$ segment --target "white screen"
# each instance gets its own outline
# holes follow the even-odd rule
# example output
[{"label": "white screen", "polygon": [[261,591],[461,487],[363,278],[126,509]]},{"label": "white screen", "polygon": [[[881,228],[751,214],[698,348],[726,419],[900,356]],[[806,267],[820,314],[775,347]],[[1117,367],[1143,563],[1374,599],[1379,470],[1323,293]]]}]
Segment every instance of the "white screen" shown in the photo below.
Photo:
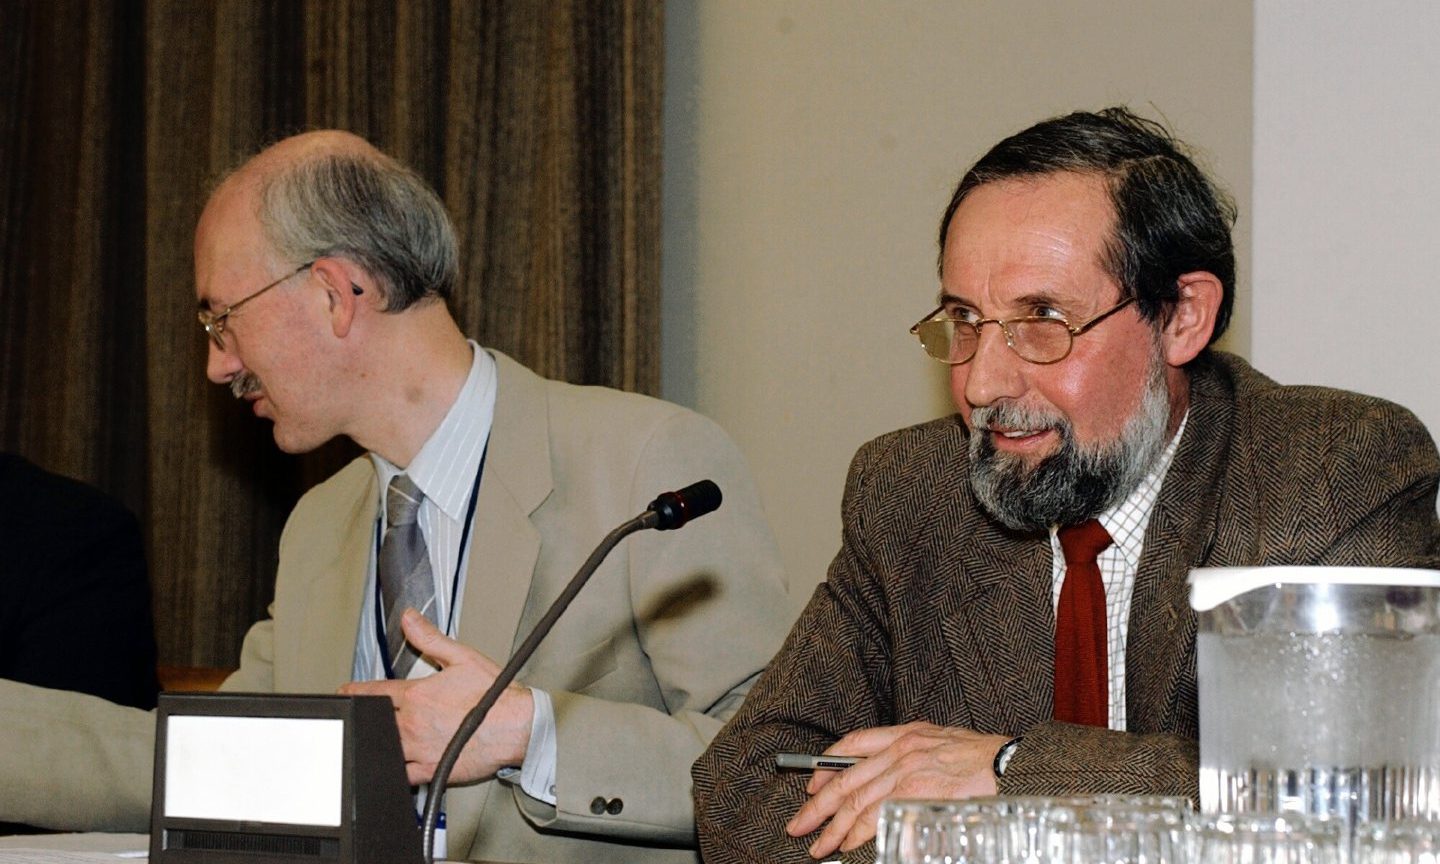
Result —
[{"label": "white screen", "polygon": [[341,825],[344,722],[340,719],[202,716],[169,716],[167,725],[164,816],[170,817],[251,821],[335,827]]}]

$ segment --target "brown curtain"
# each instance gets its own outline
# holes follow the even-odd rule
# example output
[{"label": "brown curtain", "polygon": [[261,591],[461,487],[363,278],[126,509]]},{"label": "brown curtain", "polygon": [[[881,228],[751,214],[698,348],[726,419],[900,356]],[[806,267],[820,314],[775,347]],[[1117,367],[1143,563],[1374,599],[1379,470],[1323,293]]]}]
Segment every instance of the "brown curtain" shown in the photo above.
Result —
[{"label": "brown curtain", "polygon": [[654,393],[658,387],[659,133],[662,0],[473,0],[8,0],[0,8],[0,278],[0,447],[116,494],[140,516],[148,534],[161,660],[168,664],[229,666],[237,661],[241,636],[270,601],[279,531],[297,496],[356,454],[346,441],[296,459],[277,452],[265,424],[204,379],[205,346],[194,316],[190,235],[212,178],[265,143],[306,128],[339,127],[357,132],[416,168],[440,191],[459,229],[463,273],[454,312],[466,333],[552,377]]}]

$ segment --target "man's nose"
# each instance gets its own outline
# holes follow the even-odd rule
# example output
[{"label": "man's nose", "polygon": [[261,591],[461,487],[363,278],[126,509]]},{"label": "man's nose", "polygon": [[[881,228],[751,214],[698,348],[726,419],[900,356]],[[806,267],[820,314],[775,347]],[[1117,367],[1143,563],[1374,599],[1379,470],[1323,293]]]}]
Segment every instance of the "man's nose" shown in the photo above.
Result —
[{"label": "man's nose", "polygon": [[222,349],[211,339],[207,339],[208,350],[207,363],[207,379],[216,384],[227,384],[243,369],[243,365],[233,352]]},{"label": "man's nose", "polygon": [[964,376],[963,393],[955,393],[973,407],[987,406],[1001,399],[1016,399],[1025,391],[1025,369],[1028,365],[1008,344],[1005,333],[999,323],[987,323],[980,330],[976,353],[968,363],[954,368]]}]

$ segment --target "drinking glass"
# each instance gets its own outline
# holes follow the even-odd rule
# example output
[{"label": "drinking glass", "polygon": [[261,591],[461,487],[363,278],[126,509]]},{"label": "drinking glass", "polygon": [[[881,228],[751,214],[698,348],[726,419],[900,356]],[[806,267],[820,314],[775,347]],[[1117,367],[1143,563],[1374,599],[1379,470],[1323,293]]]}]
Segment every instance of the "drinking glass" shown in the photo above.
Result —
[{"label": "drinking glass", "polygon": [[883,804],[877,831],[877,864],[1188,864],[1190,806],[1187,799],[1152,796],[993,796],[954,801],[892,800]]},{"label": "drinking glass", "polygon": [[1204,818],[1196,828],[1197,864],[1342,864],[1342,825],[1339,819],[1300,816],[1296,814],[1276,815],[1227,814]]},{"label": "drinking glass", "polygon": [[960,820],[962,801],[912,800],[888,800],[882,806],[876,834],[877,864],[954,864],[966,860],[962,848]]},{"label": "drinking glass", "polygon": [[1352,864],[1440,864],[1440,822],[1412,820],[1389,822],[1370,822],[1357,825],[1354,832],[1352,852]]},{"label": "drinking glass", "polygon": [[1190,864],[1193,848],[1189,805],[1183,798],[1165,802],[1130,800],[1114,798],[1075,807],[1073,821],[1069,828],[1071,839],[1065,845],[1069,853],[1066,864]]}]

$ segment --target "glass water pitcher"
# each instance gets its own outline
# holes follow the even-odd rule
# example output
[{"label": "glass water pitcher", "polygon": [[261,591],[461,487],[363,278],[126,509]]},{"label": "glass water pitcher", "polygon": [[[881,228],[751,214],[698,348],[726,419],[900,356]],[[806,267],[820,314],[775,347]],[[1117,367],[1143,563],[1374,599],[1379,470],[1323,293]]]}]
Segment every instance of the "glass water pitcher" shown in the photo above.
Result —
[{"label": "glass water pitcher", "polygon": [[1440,818],[1440,571],[1357,567],[1202,568],[1191,573],[1191,601],[1200,618],[1197,646],[1202,810],[1213,813],[1297,813],[1336,816],[1349,825],[1359,821],[1413,817]]}]

